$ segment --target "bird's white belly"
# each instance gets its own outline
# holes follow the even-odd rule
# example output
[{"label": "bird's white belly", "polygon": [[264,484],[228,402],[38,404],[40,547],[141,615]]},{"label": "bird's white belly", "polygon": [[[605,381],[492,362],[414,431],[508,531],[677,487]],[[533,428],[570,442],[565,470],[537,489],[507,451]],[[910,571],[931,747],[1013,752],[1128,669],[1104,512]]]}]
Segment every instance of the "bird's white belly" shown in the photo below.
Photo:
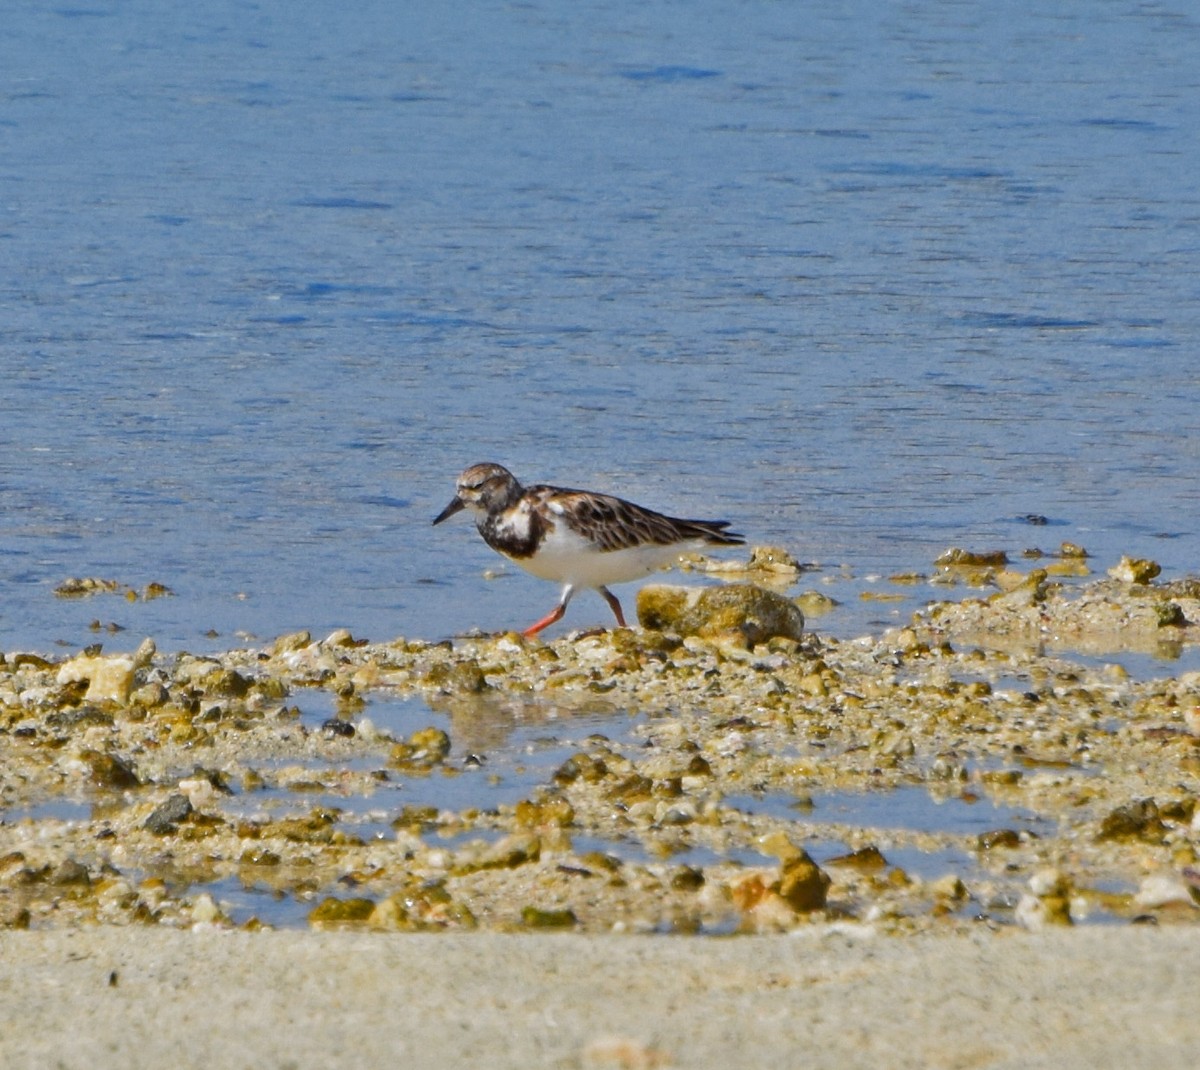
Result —
[{"label": "bird's white belly", "polygon": [[536,577],[584,588],[592,588],[625,582],[642,577],[675,562],[680,553],[692,548],[687,545],[662,546],[651,545],[601,552],[561,523],[552,531],[548,531],[536,554],[528,558],[513,560]]}]

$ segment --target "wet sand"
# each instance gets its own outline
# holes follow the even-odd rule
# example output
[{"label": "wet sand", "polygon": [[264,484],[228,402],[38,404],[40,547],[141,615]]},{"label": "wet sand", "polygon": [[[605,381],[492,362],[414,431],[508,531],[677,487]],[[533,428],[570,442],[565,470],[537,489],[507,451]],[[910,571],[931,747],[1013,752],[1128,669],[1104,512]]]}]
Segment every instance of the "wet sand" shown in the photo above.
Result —
[{"label": "wet sand", "polygon": [[177,932],[138,927],[0,934],[0,1064],[7,1068],[491,1066],[496,1067],[793,1067],[1182,1068],[1200,1065],[1200,994],[1197,990],[1200,930],[1137,928],[927,935],[900,940],[820,926],[788,936],[723,940],[557,935]]}]

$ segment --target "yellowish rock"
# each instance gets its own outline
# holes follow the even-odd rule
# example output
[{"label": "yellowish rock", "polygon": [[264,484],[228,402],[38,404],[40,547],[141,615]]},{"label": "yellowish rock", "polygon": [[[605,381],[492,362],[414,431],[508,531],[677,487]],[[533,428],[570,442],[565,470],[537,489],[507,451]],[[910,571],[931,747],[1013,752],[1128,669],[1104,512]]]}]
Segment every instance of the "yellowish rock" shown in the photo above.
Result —
[{"label": "yellowish rock", "polygon": [[794,598],[794,602],[798,605],[805,614],[811,617],[825,614],[836,608],[839,603],[834,599],[822,592],[809,590],[801,593]]},{"label": "yellowish rock", "polygon": [[751,570],[759,570],[787,575],[795,575],[801,571],[801,566],[789,552],[781,547],[769,546],[756,546],[752,548],[750,560],[747,567]]},{"label": "yellowish rock", "polygon": [[1108,575],[1122,582],[1134,584],[1147,584],[1161,573],[1161,568],[1158,563],[1147,559],[1137,559],[1123,556],[1118,564],[1108,570]]},{"label": "yellowish rock", "polygon": [[829,877],[805,851],[801,850],[798,857],[785,862],[778,889],[778,893],[796,913],[805,913],[821,909],[825,905],[827,893],[831,882]]},{"label": "yellowish rock", "polygon": [[740,645],[752,647],[777,637],[801,639],[804,620],[802,611],[786,597],[751,584],[730,584],[722,587],[694,588],[669,585],[649,585],[639,590],[637,608],[639,621],[643,627],[682,636],[696,636],[709,639],[732,638]]},{"label": "yellowish rock", "polygon": [[122,705],[127,702],[134,685],[136,668],[134,657],[129,655],[105,656],[84,654],[61,664],[57,677],[57,683],[61,686],[82,682],[88,682],[88,689],[84,697],[87,702],[114,702]]}]

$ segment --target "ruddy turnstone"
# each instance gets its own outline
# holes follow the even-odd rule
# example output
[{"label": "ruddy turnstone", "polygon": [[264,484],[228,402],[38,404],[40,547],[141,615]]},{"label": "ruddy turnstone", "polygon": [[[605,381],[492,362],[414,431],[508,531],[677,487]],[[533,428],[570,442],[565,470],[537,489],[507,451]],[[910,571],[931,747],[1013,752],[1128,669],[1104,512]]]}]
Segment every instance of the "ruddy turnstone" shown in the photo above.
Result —
[{"label": "ruddy turnstone", "polygon": [[523,631],[530,638],[560,619],[577,588],[594,588],[604,597],[622,628],[626,624],[620,603],[607,585],[634,580],[674,561],[680,553],[706,545],[743,545],[743,536],[725,530],[730,522],[676,519],[613,496],[546,485],[523,487],[509,471],[498,464],[482,463],[466,468],[457,480],[457,494],[433,522],[435,526],[465,508],[474,513],[478,530],[488,545],[535,576],[565,585],[555,610]]}]

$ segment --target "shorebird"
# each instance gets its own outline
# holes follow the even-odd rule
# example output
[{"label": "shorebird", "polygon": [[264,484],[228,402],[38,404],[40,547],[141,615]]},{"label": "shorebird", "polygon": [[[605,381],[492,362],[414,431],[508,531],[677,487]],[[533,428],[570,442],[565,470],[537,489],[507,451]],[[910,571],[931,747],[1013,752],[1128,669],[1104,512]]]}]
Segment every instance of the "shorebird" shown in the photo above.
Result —
[{"label": "shorebird", "polygon": [[467,467],[457,479],[456,495],[433,521],[434,526],[466,508],[473,513],[479,532],[490,547],[535,576],[563,584],[560,600],[552,611],[522,632],[530,638],[561,619],[576,589],[591,588],[601,593],[622,627],[627,626],[619,600],[607,587],[644,576],[676,560],[680,553],[707,545],[728,546],[744,544],[743,536],[726,530],[730,522],[673,518],[611,495],[548,485],[522,486],[510,471],[498,464],[482,463]]}]

